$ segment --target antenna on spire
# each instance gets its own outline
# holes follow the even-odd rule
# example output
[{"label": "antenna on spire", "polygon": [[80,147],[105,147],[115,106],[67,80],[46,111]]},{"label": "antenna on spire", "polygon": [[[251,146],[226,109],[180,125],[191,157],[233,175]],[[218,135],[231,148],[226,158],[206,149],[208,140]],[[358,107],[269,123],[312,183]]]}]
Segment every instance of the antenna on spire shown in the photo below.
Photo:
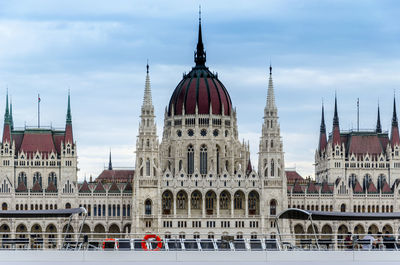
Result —
[{"label": "antenna on spire", "polygon": [[271,58],[270,60],[270,64],[269,68],[270,72],[270,75],[272,75],[272,67]]},{"label": "antenna on spire", "polygon": [[147,63],[146,68],[147,70],[147,74],[149,74],[149,61],[147,58]]},{"label": "antenna on spire", "polygon": [[359,98],[357,98],[357,131],[359,131]]},{"label": "antenna on spire", "polygon": [[201,24],[201,5],[199,5],[199,24]]}]

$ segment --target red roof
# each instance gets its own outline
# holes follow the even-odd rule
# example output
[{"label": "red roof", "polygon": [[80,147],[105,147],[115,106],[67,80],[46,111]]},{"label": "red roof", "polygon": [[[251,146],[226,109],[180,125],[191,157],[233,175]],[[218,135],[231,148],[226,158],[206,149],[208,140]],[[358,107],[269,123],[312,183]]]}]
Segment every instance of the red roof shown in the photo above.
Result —
[{"label": "red roof", "polygon": [[36,181],[33,186],[32,188],[32,192],[42,192],[42,189],[39,183],[39,182]]},{"label": "red roof", "polygon": [[318,193],[318,189],[314,183],[313,181],[310,181],[307,189],[307,193]]},{"label": "red roof", "polygon": [[354,193],[363,193],[363,190],[359,182],[358,181],[357,179],[355,182],[355,184],[353,190]]},{"label": "red roof", "polygon": [[104,188],[104,187],[101,182],[98,182],[94,190],[95,193],[104,193],[106,192]]},{"label": "red roof", "polygon": [[321,193],[333,193],[333,187],[334,189],[333,185],[329,185],[328,182],[327,183],[326,181],[322,183]]},{"label": "red roof", "polygon": [[252,172],[252,168],[251,161],[249,158],[247,167],[246,171],[246,175],[248,175]]},{"label": "red roof", "polygon": [[320,133],[319,147],[319,151],[321,152],[325,150],[327,145],[327,140],[326,133]]},{"label": "red roof", "polygon": [[95,181],[100,182],[107,183],[114,182],[123,183],[127,182],[132,181],[135,171],[133,170],[117,170],[119,169],[114,170],[110,170],[106,169],[108,170],[103,170],[103,172],[97,177]]},{"label": "red roof", "polygon": [[46,192],[57,192],[57,189],[54,183],[52,182],[54,181],[50,181],[50,182],[46,190]]},{"label": "red roof", "polygon": [[385,180],[382,188],[382,193],[392,193],[392,191],[387,182]]},{"label": "red roof", "polygon": [[73,144],[73,137],[72,124],[66,124],[65,136],[65,140],[64,143],[69,143]]},{"label": "red roof", "polygon": [[116,182],[113,182],[111,186],[108,191],[110,193],[120,193],[120,190],[117,185]]},{"label": "red roof", "polygon": [[125,187],[123,191],[125,193],[132,193],[132,186],[130,182],[128,182]]},{"label": "red roof", "polygon": [[45,133],[25,132],[20,151],[24,151],[25,153],[30,154],[34,153],[37,151],[48,154],[52,152],[56,153],[56,150],[54,144],[53,138],[51,133]]},{"label": "red roof", "polygon": [[302,177],[295,171],[285,171],[287,179],[287,181],[303,180],[304,180],[303,177]]},{"label": "red roof", "polygon": [[304,193],[303,189],[302,188],[298,182],[299,181],[295,181],[292,192],[295,193]]},{"label": "red roof", "polygon": [[10,144],[11,142],[11,134],[10,125],[8,124],[4,124],[3,133],[3,138],[2,142],[5,143],[7,140]]},{"label": "red roof", "polygon": [[391,137],[391,144],[393,149],[394,145],[400,145],[400,141],[399,132],[398,126],[392,126]]},{"label": "red roof", "polygon": [[335,127],[334,125],[333,132],[333,137],[332,144],[332,148],[336,145],[341,145],[341,141],[340,130],[338,125],[336,125]]},{"label": "red roof", "polygon": [[373,134],[375,135],[352,135],[349,140],[350,142],[349,150],[348,152],[352,154],[367,154],[365,153],[372,154],[380,154],[384,152],[384,150],[385,146],[382,146],[381,142],[379,139],[377,134]]},{"label": "red roof", "polygon": [[85,179],[79,190],[80,193],[90,193],[91,191],[88,184],[86,180]]},{"label": "red roof", "polygon": [[376,187],[372,181],[370,181],[368,188],[368,193],[376,193],[378,192]]},{"label": "red roof", "polygon": [[184,76],[182,81],[178,84],[173,93],[169,102],[168,113],[169,117],[174,111],[174,115],[182,115],[182,110],[184,106],[185,114],[195,114],[197,105],[199,115],[200,114],[209,114],[211,106],[212,110],[212,113],[217,115],[222,113],[222,107],[224,111],[223,115],[230,115],[231,113],[232,105],[230,97],[227,90],[218,78],[205,67],[200,66],[192,68],[191,72]]},{"label": "red roof", "polygon": [[18,188],[17,186],[16,192],[27,192],[27,188],[23,181],[21,181],[20,183],[19,181]]}]

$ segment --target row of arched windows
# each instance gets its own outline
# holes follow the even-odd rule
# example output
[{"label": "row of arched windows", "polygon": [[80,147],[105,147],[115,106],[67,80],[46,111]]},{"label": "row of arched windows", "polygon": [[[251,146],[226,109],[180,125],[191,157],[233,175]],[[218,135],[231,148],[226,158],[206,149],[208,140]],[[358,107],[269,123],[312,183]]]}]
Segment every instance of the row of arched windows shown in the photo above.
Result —
[{"label": "row of arched windows", "polygon": [[[20,183],[24,183],[24,184],[27,188],[27,176],[25,172],[20,172],[18,175],[18,186]],[[34,185],[37,181],[42,188],[42,177],[40,172],[35,172],[33,176],[33,183]],[[50,172],[48,178],[48,183],[53,182],[53,183],[57,188],[57,177],[55,172]]]}]

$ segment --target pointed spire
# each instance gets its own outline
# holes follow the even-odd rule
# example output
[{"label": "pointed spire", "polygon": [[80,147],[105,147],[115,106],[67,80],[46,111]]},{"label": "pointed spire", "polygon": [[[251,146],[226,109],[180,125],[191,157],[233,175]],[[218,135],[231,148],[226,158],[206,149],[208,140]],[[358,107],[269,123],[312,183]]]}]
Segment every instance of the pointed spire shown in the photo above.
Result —
[{"label": "pointed spire", "polygon": [[339,119],[337,109],[337,97],[335,93],[335,101],[334,114],[333,123],[334,127],[335,125],[339,125]]},{"label": "pointed spire", "polygon": [[339,120],[337,108],[337,97],[335,92],[335,106],[334,110],[333,127],[333,132],[332,147],[334,148],[335,145],[340,145],[341,143],[340,135]]},{"label": "pointed spire", "polygon": [[151,87],[150,82],[149,69],[149,65],[147,61],[146,70],[146,75],[145,88],[143,102],[143,106],[147,105],[148,106],[152,106],[152,102]]},{"label": "pointed spire", "polygon": [[10,98],[10,119],[11,129],[15,128],[14,127],[13,121],[12,106],[12,98]]},{"label": "pointed spire", "polygon": [[4,117],[4,121],[6,124],[10,124],[10,120],[9,107],[8,94],[8,90],[7,88],[6,101],[6,108]]},{"label": "pointed spire", "polygon": [[272,67],[270,63],[269,71],[270,69],[269,80],[268,86],[267,101],[267,109],[270,110],[276,110],[275,100],[274,91],[272,75]]},{"label": "pointed spire", "polygon": [[394,96],[393,106],[393,110],[392,123],[392,127],[396,126],[395,127],[399,126],[398,125],[398,122],[396,108],[396,101]]},{"label": "pointed spire", "polygon": [[326,129],[324,117],[324,106],[322,103],[321,125],[320,126],[320,138],[319,145],[318,149],[320,153],[326,148],[327,142],[326,133]]},{"label": "pointed spire", "polygon": [[393,115],[392,120],[391,137],[391,143],[392,149],[395,145],[399,145],[400,144],[400,140],[399,133],[397,116],[396,107],[396,101],[394,96],[393,107]]},{"label": "pointed spire", "polygon": [[198,41],[195,53],[195,60],[196,66],[205,66],[206,58],[206,53],[204,50],[204,46],[202,40],[201,18],[201,6],[199,6],[199,26],[198,37]]},{"label": "pointed spire", "polygon": [[111,150],[110,148],[109,157],[109,161],[108,170],[113,170],[112,163],[111,154]]},{"label": "pointed spire", "polygon": [[380,118],[380,108],[378,103],[377,119],[376,132],[377,133],[382,133],[382,130]]},{"label": "pointed spire", "polygon": [[71,108],[70,105],[70,91],[68,91],[68,104],[67,109],[66,122],[67,124],[71,124],[72,122]]}]

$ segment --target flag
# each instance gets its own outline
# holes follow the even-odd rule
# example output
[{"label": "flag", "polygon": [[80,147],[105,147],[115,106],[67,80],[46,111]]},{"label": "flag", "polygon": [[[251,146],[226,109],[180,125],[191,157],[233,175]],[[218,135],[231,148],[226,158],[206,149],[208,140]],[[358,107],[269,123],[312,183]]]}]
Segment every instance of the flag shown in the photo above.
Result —
[{"label": "flag", "polygon": [[38,94],[38,101],[40,104],[41,101],[40,94]]}]

